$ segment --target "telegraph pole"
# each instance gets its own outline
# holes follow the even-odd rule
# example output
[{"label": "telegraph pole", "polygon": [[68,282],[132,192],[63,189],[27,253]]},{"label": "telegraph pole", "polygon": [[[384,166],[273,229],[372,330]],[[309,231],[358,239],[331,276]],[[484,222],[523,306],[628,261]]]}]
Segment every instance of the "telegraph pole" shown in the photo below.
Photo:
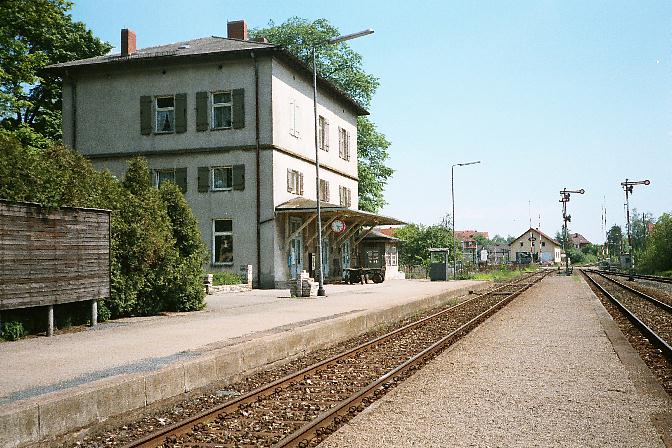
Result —
[{"label": "telegraph pole", "polygon": [[563,227],[563,242],[562,240],[563,251],[565,252],[566,266],[565,274],[568,276],[570,275],[569,266],[569,258],[566,246],[567,246],[568,230],[567,222],[571,222],[571,215],[567,214],[567,204],[570,199],[571,193],[582,194],[586,193],[584,189],[576,190],[567,190],[565,187],[560,193],[562,198],[558,201],[562,203]]}]

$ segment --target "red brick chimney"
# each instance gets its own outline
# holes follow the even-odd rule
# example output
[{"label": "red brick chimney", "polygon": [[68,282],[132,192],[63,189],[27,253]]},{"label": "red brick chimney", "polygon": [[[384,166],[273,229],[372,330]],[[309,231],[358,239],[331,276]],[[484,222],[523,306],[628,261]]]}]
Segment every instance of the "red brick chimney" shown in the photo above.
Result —
[{"label": "red brick chimney", "polygon": [[227,22],[227,37],[231,39],[248,40],[248,32],[247,25],[245,20],[239,20],[237,21],[231,21]]},{"label": "red brick chimney", "polygon": [[136,36],[135,32],[129,29],[121,29],[121,55],[126,56],[130,55],[136,52]]}]

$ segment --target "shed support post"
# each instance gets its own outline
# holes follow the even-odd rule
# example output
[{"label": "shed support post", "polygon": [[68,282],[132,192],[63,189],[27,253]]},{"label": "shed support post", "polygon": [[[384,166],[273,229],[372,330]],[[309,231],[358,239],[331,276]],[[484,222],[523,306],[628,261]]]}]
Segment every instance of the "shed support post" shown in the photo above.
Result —
[{"label": "shed support post", "polygon": [[98,311],[97,300],[95,300],[97,299],[91,300],[91,317],[90,321],[91,323],[91,327],[95,327],[97,324],[97,315]]},{"label": "shed support post", "polygon": [[47,324],[47,336],[51,337],[52,335],[53,337],[54,327],[54,309],[53,305],[49,305],[48,307]]},{"label": "shed support post", "polygon": [[3,333],[3,327],[2,318],[2,314],[0,311],[0,337],[2,337]]}]

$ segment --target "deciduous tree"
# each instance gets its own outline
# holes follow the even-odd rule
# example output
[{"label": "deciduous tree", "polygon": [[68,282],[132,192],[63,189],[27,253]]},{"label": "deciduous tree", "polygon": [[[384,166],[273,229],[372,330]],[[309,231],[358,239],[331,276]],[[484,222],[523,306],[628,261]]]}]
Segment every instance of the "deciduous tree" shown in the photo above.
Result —
[{"label": "deciduous tree", "polygon": [[102,55],[109,51],[112,46],[96,38],[83,23],[74,21],[69,13],[73,3],[65,0],[3,0],[0,4],[0,121],[5,129],[17,130],[27,125],[43,136],[56,140],[61,138],[61,86],[58,79],[41,71],[46,65]]}]

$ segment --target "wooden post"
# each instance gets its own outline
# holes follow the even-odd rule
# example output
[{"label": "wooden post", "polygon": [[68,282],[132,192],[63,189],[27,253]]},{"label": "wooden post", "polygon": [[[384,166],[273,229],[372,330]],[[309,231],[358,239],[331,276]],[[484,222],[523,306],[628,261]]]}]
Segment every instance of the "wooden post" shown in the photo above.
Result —
[{"label": "wooden post", "polygon": [[47,336],[53,336],[54,328],[54,309],[53,305],[49,305],[48,307],[47,326]]},{"label": "wooden post", "polygon": [[91,327],[95,327],[97,324],[97,315],[98,311],[97,300],[95,299],[91,301]]},{"label": "wooden post", "polygon": [[2,337],[3,333],[3,327],[2,318],[2,314],[0,311],[0,337]]}]

